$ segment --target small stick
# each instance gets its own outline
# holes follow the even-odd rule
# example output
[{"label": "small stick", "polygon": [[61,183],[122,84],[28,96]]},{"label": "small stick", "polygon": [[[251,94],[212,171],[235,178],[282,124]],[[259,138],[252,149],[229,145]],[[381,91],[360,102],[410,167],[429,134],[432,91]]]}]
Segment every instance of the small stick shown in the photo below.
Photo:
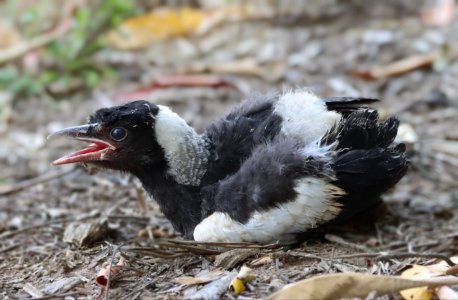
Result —
[{"label": "small stick", "polygon": [[0,254],[2,254],[8,252],[17,248],[21,246],[22,245],[24,244],[22,243],[16,243],[18,244],[14,244],[6,247],[2,249],[0,249]]},{"label": "small stick", "polygon": [[293,256],[305,258],[315,260],[319,260],[324,261],[325,259],[321,257],[311,254],[304,253],[295,251],[288,251],[287,250],[286,255],[291,255]]},{"label": "small stick", "polygon": [[115,257],[117,253],[121,248],[124,244],[125,243],[120,244],[120,245],[113,249],[113,251],[109,266],[109,270],[107,279],[107,283],[105,293],[105,299],[108,300],[109,298],[109,292],[111,280],[111,276],[113,264]]},{"label": "small stick", "polygon": [[65,223],[69,223],[73,222],[77,220],[80,221],[93,218],[97,215],[89,214],[79,218],[61,218],[44,222],[40,224],[35,224],[26,226],[17,230],[11,231],[7,231],[0,234],[0,240],[2,240],[13,236],[19,234],[27,232],[31,230],[38,229],[43,227],[47,227],[54,224]]},{"label": "small stick", "polygon": [[364,246],[358,245],[354,243],[349,242],[338,236],[330,234],[326,234],[325,237],[327,240],[335,243],[350,247],[356,249],[365,251],[369,250]]},{"label": "small stick", "polygon": [[0,188],[0,196],[4,196],[15,193],[33,186],[38,184],[52,180],[56,178],[64,176],[69,174],[75,171],[77,169],[75,168],[71,168],[73,169],[59,171],[49,174],[44,174],[34,178],[20,182],[11,186],[1,187]]},{"label": "small stick", "polygon": [[292,281],[287,277],[283,274],[281,274],[279,267],[279,259],[277,258],[275,258],[275,269],[278,277],[282,280],[287,283],[291,283]]},{"label": "small stick", "polygon": [[360,253],[349,255],[344,255],[336,257],[336,259],[360,258],[372,258],[377,261],[384,261],[392,259],[413,258],[431,258],[443,260],[450,266],[453,267],[457,265],[450,258],[445,255],[432,253],[433,254],[415,253]]},{"label": "small stick", "polygon": [[69,296],[73,296],[81,294],[81,292],[70,292],[66,293],[58,294],[54,294],[46,295],[41,297],[33,298],[35,300],[55,299],[60,298],[65,298]]},{"label": "small stick", "polygon": [[343,259],[360,258],[370,258],[377,257],[381,255],[380,253],[356,253],[358,254],[344,255],[343,255],[335,257],[335,259]]},{"label": "small stick", "polygon": [[450,258],[445,255],[441,254],[433,254],[413,253],[394,253],[392,254],[387,254],[378,256],[374,258],[375,260],[379,261],[383,261],[392,259],[407,258],[431,258],[444,260],[449,266],[453,267],[456,265]]}]

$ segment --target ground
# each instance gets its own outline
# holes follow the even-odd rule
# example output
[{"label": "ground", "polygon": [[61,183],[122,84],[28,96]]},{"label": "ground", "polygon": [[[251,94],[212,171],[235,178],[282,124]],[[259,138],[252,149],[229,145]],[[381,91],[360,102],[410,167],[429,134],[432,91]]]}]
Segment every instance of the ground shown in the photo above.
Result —
[{"label": "ground", "polygon": [[[141,51],[105,50],[97,56],[100,61],[112,60],[122,74],[120,81],[109,89],[77,93],[58,101],[47,98],[29,97],[8,102],[11,112],[0,128],[0,271],[0,297],[8,299],[54,294],[71,299],[87,299],[103,297],[105,292],[94,281],[103,263],[118,262],[122,253],[126,267],[110,284],[109,297],[115,299],[153,299],[191,297],[208,283],[190,285],[183,276],[201,276],[208,272],[218,280],[245,264],[253,269],[255,280],[248,285],[248,290],[237,296],[224,286],[214,293],[223,293],[225,298],[236,299],[264,298],[289,283],[321,274],[352,271],[374,274],[398,274],[411,263],[432,263],[434,258],[374,258],[374,253],[424,253],[451,256],[458,252],[458,127],[458,60],[458,19],[443,28],[424,25],[415,1],[389,1],[383,4],[364,5],[358,2],[323,1],[322,6],[295,17],[281,17],[223,24],[203,36],[171,39],[159,42]],[[180,240],[153,200],[147,197],[136,179],[124,174],[78,167],[51,167],[49,162],[78,145],[62,139],[46,140],[48,133],[64,126],[84,123],[86,116],[97,108],[140,97],[171,106],[200,131],[229,107],[256,92],[266,93],[297,88],[306,87],[323,96],[362,96],[383,99],[377,106],[382,116],[397,115],[402,122],[399,140],[406,140],[411,163],[407,174],[392,191],[383,196],[386,205],[365,219],[337,228],[294,247],[269,246],[249,249],[245,245],[234,249],[163,241],[168,238]],[[167,75],[196,73],[206,69],[220,84],[209,86],[139,88]],[[368,72],[401,59],[434,53],[434,59],[418,68],[407,67],[395,77],[390,74],[369,80]],[[64,231],[80,224],[95,224],[102,235],[91,234],[94,241],[85,240],[80,245],[65,238]],[[360,253],[361,257],[341,257]],[[232,68],[222,68],[229,61]]]}]

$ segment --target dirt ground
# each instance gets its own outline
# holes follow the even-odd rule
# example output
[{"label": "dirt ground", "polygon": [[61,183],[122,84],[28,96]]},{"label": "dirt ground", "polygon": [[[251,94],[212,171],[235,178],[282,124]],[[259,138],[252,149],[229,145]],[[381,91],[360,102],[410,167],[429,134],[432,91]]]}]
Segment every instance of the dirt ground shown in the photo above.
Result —
[{"label": "dirt ground", "polygon": [[[375,1],[324,1],[301,15],[223,24],[202,36],[166,40],[139,51],[103,50],[96,59],[115,65],[121,77],[108,88],[68,96],[65,100],[31,97],[12,101],[0,111],[0,115],[9,113],[8,121],[0,120],[0,299],[37,298],[91,299],[106,297],[105,291],[96,284],[95,279],[103,264],[119,261],[121,255],[126,262],[120,273],[110,284],[108,297],[112,299],[152,299],[204,297],[201,290],[226,276],[231,277],[243,264],[252,267],[255,277],[242,294],[236,295],[224,286],[210,292],[228,299],[264,298],[289,283],[321,274],[352,271],[374,274],[398,274],[411,263],[431,264],[435,259],[414,257],[383,259],[373,259],[373,253],[425,253],[451,256],[458,254],[458,19],[446,26],[434,27],[425,25],[419,15],[420,8],[416,1],[388,1],[379,4]],[[49,162],[79,145],[64,139],[45,140],[47,135],[58,128],[85,123],[86,116],[98,108],[140,98],[171,106],[191,124],[201,130],[230,107],[253,93],[289,90],[304,86],[323,96],[362,96],[382,99],[376,106],[383,116],[397,114],[402,124],[399,139],[407,142],[411,164],[409,172],[394,189],[383,197],[386,207],[363,221],[347,224],[293,248],[277,247],[244,248],[210,247],[191,244],[191,249],[181,247],[189,244],[160,244],[166,238],[179,239],[152,199],[146,196],[136,179],[124,174],[78,167],[51,167]],[[439,52],[439,56],[423,67],[405,70],[404,74],[367,80],[367,72],[401,59]],[[197,73],[202,69],[222,83],[214,86],[152,88],[151,83],[166,75]],[[80,245],[66,234],[82,224],[92,224],[95,229]],[[203,277],[210,279],[200,283],[183,276]],[[233,70],[221,69],[225,63],[232,64]],[[361,253],[361,257],[340,257]]]}]

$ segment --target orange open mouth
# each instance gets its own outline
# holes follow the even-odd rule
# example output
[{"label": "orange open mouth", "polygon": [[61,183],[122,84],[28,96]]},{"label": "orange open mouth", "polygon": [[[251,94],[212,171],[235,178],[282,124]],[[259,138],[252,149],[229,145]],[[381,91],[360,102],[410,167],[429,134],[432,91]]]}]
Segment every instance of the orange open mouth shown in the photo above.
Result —
[{"label": "orange open mouth", "polygon": [[104,160],[105,155],[111,151],[114,151],[116,148],[112,145],[102,140],[91,138],[76,137],[76,139],[86,142],[90,143],[87,147],[81,150],[71,153],[60,158],[52,162],[53,165],[60,165],[72,163],[82,162],[97,161]]}]

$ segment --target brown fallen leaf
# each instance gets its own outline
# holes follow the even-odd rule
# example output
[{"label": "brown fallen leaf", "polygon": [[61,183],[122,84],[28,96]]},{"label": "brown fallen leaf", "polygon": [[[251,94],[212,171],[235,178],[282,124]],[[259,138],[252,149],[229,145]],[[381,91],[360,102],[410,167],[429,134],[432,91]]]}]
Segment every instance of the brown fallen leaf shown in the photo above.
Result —
[{"label": "brown fallen leaf", "polygon": [[387,276],[353,273],[342,273],[319,276],[297,282],[286,286],[269,297],[270,300],[277,299],[332,299],[343,298],[366,297],[369,293],[374,292],[378,295],[382,295],[420,286],[429,286],[433,287],[438,286],[458,284],[458,278],[453,276],[443,276],[425,279],[409,279],[398,276]]},{"label": "brown fallen leaf", "polygon": [[206,283],[211,282],[220,278],[224,275],[224,271],[219,269],[216,270],[212,271],[211,271],[196,277],[190,276],[183,276],[173,279],[173,281],[179,284],[187,286],[203,284]]},{"label": "brown fallen leaf", "polygon": [[122,268],[125,264],[124,259],[121,257],[117,264],[111,267],[111,277],[110,274],[110,267],[109,263],[105,263],[100,270],[97,275],[96,279],[96,283],[102,287],[106,287],[108,283],[108,278],[110,277],[111,281],[118,274],[121,272]]},{"label": "brown fallen leaf", "polygon": [[383,66],[379,66],[366,70],[359,70],[352,72],[353,76],[366,80],[374,80],[397,76],[410,72],[414,70],[427,67],[431,67],[438,55],[435,51],[434,53],[422,54],[414,55],[391,63]]}]

